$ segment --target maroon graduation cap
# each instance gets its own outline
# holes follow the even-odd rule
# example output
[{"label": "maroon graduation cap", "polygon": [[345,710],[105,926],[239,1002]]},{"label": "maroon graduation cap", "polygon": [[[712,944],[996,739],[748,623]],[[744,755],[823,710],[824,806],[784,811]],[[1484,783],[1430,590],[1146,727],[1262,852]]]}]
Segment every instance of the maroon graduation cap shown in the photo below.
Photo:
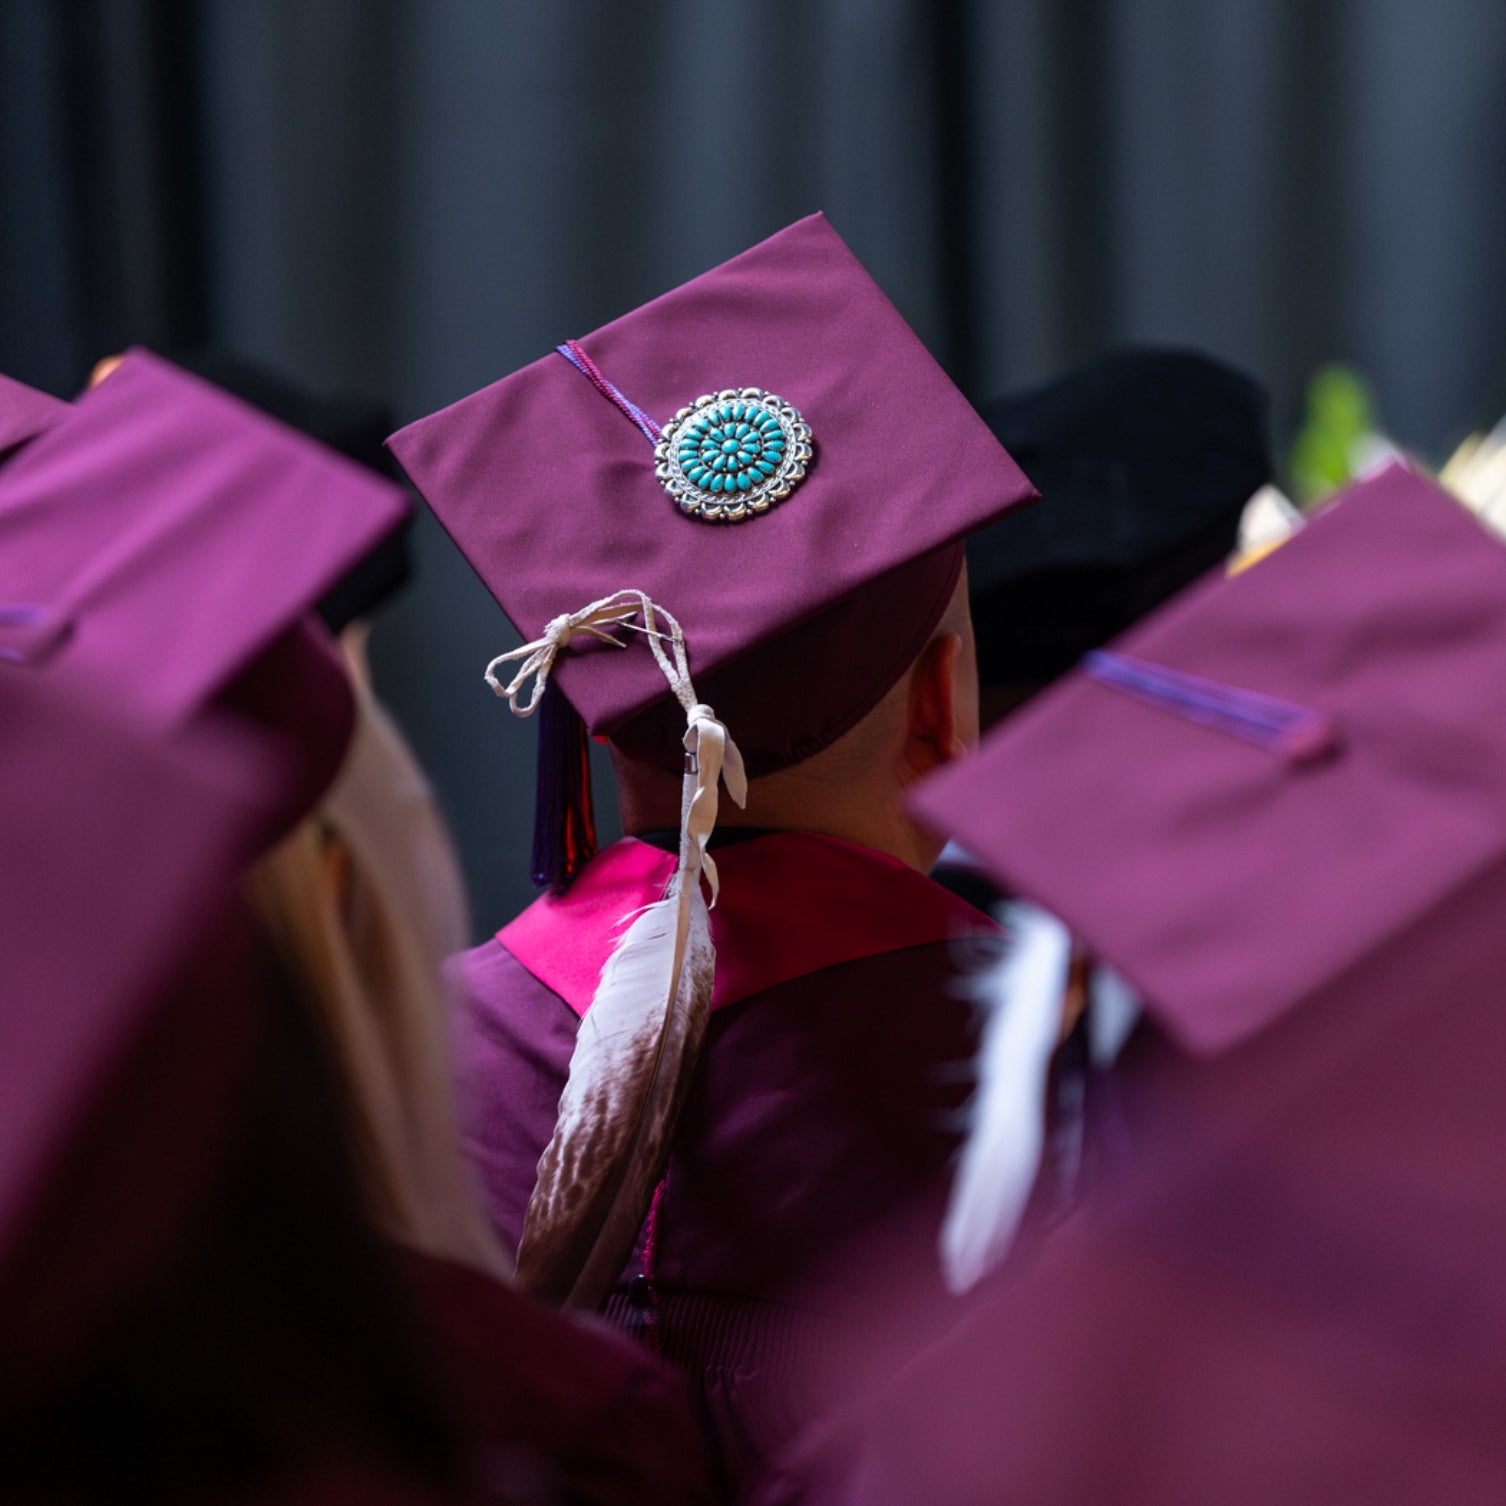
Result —
[{"label": "maroon graduation cap", "polygon": [[[629,586],[672,611],[684,627],[695,685],[733,732],[754,776],[806,757],[865,715],[920,650],[946,604],[961,564],[960,539],[1034,492],[1028,482],[834,231],[815,214],[705,274],[393,436],[391,449],[526,639],[538,638],[551,619]],[[679,771],[683,722],[650,655],[603,650],[560,657],[558,681],[592,732]]]},{"label": "maroon graduation cap", "polygon": [[70,412],[70,405],[0,373],[0,458],[57,424]]},{"label": "maroon graduation cap", "polygon": [[1039,1157],[1040,1113],[1032,1106],[1060,1020],[1060,983],[1072,933],[1115,977],[1096,970],[1088,1014],[1089,1039],[1099,1036],[1126,979],[1142,1008],[1182,1048],[1205,1056],[1228,1050],[1333,990],[1401,930],[1425,931],[1500,853],[1506,799],[1506,552],[1455,500],[1399,464],[1348,491],[1270,558],[1237,576],[1210,576],[1060,682],[986,740],[977,757],[942,773],[913,796],[916,812],[960,840],[1026,906],[1011,917],[1017,946],[990,995],[999,1001],[985,1028],[977,1125],[965,1148],[942,1243],[952,1283],[965,1287],[1007,1247]]},{"label": "maroon graduation cap", "polygon": [[[526,640],[539,639],[553,620],[626,587],[644,593],[681,622],[697,694],[717,710],[755,777],[808,757],[859,721],[914,659],[939,620],[961,569],[963,536],[1033,494],[1032,487],[823,217],[815,214],[705,274],[393,436],[391,449]],[[608,736],[629,755],[680,770],[685,720],[650,653],[618,652],[579,636],[555,668],[558,683],[593,735]]]},{"label": "maroon graduation cap", "polygon": [[1010,889],[1058,916],[1138,989],[1146,1008],[1184,1048],[1211,1054],[1255,1033],[1362,962],[1386,938],[1435,914],[1500,854],[1506,820],[1506,551],[1454,499],[1414,472],[1397,464],[1344,493],[1271,557],[1233,578],[1209,577],[1071,674],[986,739],[977,756],[942,772],[914,794],[915,811],[962,842]]},{"label": "maroon graduation cap", "polygon": [[8,464],[0,478],[0,673],[34,672],[67,679],[125,707],[151,728],[176,735],[228,717],[260,749],[262,772],[245,793],[263,804],[270,832],[313,803],[342,759],[354,712],[344,671],[309,610],[325,591],[404,518],[408,506],[400,489],[145,352],[137,351]]}]

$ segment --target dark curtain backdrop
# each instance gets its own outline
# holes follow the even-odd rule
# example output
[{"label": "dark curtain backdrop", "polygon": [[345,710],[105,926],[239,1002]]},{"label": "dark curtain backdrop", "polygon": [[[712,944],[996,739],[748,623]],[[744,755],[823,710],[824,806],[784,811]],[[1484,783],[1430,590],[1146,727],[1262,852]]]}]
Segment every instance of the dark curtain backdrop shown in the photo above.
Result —
[{"label": "dark curtain backdrop", "polygon": [[[1122,338],[1191,342],[1252,369],[1275,389],[1279,430],[1290,431],[1309,370],[1332,357],[1354,361],[1371,377],[1391,431],[1433,455],[1506,405],[1506,4],[1473,0],[713,0],[5,0],[0,6],[0,369],[61,394],[75,389],[94,357],[128,343],[228,346],[327,393],[358,391],[387,399],[402,421],[454,399],[726,257],[808,211],[822,207],[967,393],[978,399],[1048,376]],[[463,847],[482,930],[524,901],[532,738],[482,686],[481,666],[516,637],[435,525],[424,524],[419,585],[380,622],[375,647],[380,684],[434,775]]]}]

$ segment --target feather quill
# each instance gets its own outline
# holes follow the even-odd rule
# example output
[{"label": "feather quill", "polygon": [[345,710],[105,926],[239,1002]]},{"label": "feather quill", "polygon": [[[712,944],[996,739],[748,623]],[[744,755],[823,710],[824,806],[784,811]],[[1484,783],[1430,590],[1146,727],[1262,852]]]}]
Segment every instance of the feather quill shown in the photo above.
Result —
[{"label": "feather quill", "polygon": [[940,1236],[943,1272],[950,1291],[966,1292],[1004,1258],[1018,1229],[1039,1169],[1044,1138],[1045,1092],[1050,1060],[1059,1036],[1071,954],[1071,935],[1061,921],[1032,904],[1009,904],[1003,917],[1008,937],[1002,957],[977,979],[977,996],[985,1012],[978,1062],[979,1087],[968,1109],[968,1131]]},{"label": "feather quill", "polygon": [[[708,1019],[715,959],[707,906],[698,877],[683,885],[677,878],[666,895],[634,917],[604,968],[601,984],[581,1027],[552,1137],[540,1161],[537,1185],[528,1207],[517,1263],[518,1282],[545,1300],[585,1307],[597,1307],[610,1291],[631,1252],[652,1193],[660,1177],[693,1065],[697,1059]],[[683,911],[684,943],[676,946]]]}]

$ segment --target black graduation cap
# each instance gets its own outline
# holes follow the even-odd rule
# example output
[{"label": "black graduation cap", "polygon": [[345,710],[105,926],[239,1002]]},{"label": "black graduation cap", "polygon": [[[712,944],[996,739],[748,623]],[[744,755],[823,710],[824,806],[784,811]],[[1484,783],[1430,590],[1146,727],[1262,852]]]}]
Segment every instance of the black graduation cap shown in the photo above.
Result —
[{"label": "black graduation cap", "polygon": [[1250,377],[1205,355],[1174,349],[1132,347],[1046,386],[995,401],[979,411],[1040,492],[1043,505],[1007,514],[968,539],[967,550],[981,680],[987,685],[1050,680],[1070,668],[1084,652],[1109,640],[1231,552],[1244,503],[1271,477],[1267,393]]}]

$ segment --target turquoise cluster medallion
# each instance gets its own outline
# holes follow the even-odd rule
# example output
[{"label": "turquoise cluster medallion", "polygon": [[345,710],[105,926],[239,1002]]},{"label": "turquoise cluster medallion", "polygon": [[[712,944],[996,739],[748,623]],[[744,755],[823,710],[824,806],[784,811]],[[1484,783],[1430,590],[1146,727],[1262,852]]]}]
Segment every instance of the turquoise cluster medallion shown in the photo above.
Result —
[{"label": "turquoise cluster medallion", "polygon": [[684,513],[708,521],[737,523],[765,512],[789,496],[804,477],[813,455],[811,430],[797,409],[763,389],[748,387],[705,395],[680,410],[665,428],[655,451],[657,478]]}]

